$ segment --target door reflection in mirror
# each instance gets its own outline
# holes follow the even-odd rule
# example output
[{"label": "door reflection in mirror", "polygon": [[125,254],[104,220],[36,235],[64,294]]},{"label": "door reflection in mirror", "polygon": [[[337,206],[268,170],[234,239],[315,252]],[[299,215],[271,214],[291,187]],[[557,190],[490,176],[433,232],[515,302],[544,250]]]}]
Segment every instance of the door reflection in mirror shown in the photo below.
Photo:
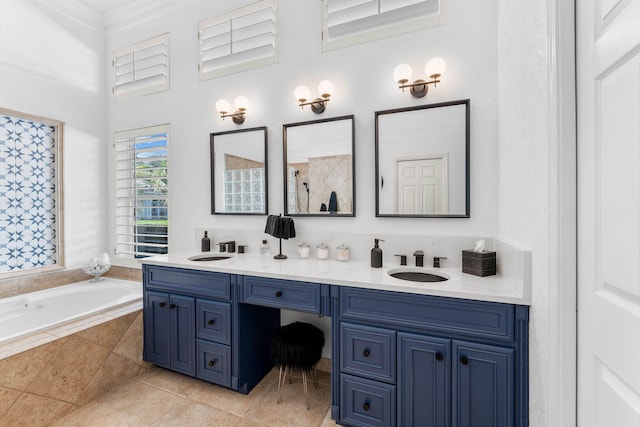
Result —
[{"label": "door reflection in mirror", "polygon": [[435,104],[376,112],[376,216],[437,217],[469,217],[469,99]]},{"label": "door reflection in mirror", "polygon": [[283,125],[285,196],[285,215],[346,216],[355,216],[354,189],[354,129],[353,116],[343,116],[335,118],[288,124]]},{"label": "door reflection in mirror", "polygon": [[267,185],[267,127],[262,127],[216,133],[210,134],[211,156],[211,186],[212,214],[233,214],[266,215],[268,210]]}]

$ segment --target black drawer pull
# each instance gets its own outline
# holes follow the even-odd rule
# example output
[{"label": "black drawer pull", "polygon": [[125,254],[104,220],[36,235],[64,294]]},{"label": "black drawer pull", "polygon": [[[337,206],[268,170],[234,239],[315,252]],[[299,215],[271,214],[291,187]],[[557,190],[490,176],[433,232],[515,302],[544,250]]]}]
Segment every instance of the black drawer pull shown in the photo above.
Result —
[{"label": "black drawer pull", "polygon": [[212,360],[208,362],[209,367],[213,367],[215,364],[215,360]]},{"label": "black drawer pull", "polygon": [[463,365],[467,365],[469,364],[469,360],[468,357],[465,356],[461,356],[460,361],[462,364]]},{"label": "black drawer pull", "polygon": [[362,407],[363,410],[365,411],[369,411],[370,407],[370,406],[369,402],[365,402]]},{"label": "black drawer pull", "polygon": [[208,325],[214,325],[215,321],[213,319],[209,319],[211,320],[208,320]]},{"label": "black drawer pull", "polygon": [[176,308],[176,305],[174,304],[170,304],[169,308],[172,309]]},{"label": "black drawer pull", "polygon": [[363,355],[365,358],[370,356],[370,351],[369,349],[366,349],[363,351]]},{"label": "black drawer pull", "polygon": [[164,302],[160,302],[159,305],[159,307],[163,307],[167,304]]},{"label": "black drawer pull", "polygon": [[437,352],[435,356],[436,360],[438,361],[442,361],[444,358],[443,354],[439,352]]},{"label": "black drawer pull", "polygon": [[283,295],[282,291],[276,291],[275,296],[279,298],[280,297]]}]

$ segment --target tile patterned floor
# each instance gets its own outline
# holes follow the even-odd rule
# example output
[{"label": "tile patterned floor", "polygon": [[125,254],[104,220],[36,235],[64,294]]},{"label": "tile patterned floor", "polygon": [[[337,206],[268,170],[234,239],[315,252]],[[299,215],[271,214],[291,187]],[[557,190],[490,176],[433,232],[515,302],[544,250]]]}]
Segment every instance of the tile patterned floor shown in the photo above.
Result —
[{"label": "tile patterned floor", "polygon": [[88,426],[96,427],[127,426],[214,426],[245,427],[284,426],[327,427],[336,425],[330,416],[330,374],[323,371],[318,371],[319,389],[309,385],[310,410],[305,409],[301,378],[295,377],[285,387],[281,404],[276,404],[277,380],[277,371],[271,371],[247,396],[242,394],[160,368],[153,367],[119,387],[68,414],[54,425],[59,427]]}]

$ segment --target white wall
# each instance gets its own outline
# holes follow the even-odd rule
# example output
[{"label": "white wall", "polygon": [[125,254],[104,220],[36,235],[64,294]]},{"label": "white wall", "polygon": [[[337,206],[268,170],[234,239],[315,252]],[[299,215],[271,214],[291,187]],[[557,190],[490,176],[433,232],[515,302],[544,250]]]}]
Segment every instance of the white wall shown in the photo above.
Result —
[{"label": "white wall", "polygon": [[[171,87],[169,91],[122,102],[109,101],[109,133],[161,123],[171,123],[170,220],[170,247],[175,250],[193,249],[194,228],[199,227],[263,229],[265,219],[261,217],[211,216],[208,185],[202,185],[209,182],[209,132],[240,128],[229,120],[222,121],[215,112],[215,102],[220,98],[232,99],[239,95],[246,95],[252,104],[243,127],[269,126],[269,203],[271,214],[283,211],[282,152],[282,124],[354,113],[356,122],[356,218],[301,218],[296,221],[297,228],[310,231],[365,232],[376,230],[408,234],[441,235],[494,235],[497,231],[497,104],[496,13],[495,2],[471,2],[452,0],[447,2],[447,25],[322,54],[321,29],[321,2],[279,1],[279,63],[272,66],[200,82],[197,75],[197,21],[224,13],[250,2],[216,2],[194,0],[186,2],[164,2],[159,13],[143,15],[133,6],[107,16],[107,52],[166,32],[170,33],[171,59]],[[375,217],[374,132],[374,111],[465,98],[471,98],[471,187],[471,219],[396,219]],[[416,99],[398,89],[391,77],[395,66],[403,62],[410,63],[419,79],[427,61],[433,56],[442,56],[447,62],[447,70],[440,84],[423,99]],[[313,90],[322,79],[332,79],[336,91],[324,114],[315,116],[308,108],[300,110],[293,96],[294,88],[303,83]]]},{"label": "white wall", "polygon": [[66,122],[63,147],[64,241],[67,267],[77,268],[92,255],[107,250],[107,176],[105,159],[107,152],[106,130],[104,25],[103,16],[86,8],[79,3],[65,0],[55,2],[55,8],[50,2],[34,0],[0,0],[0,106],[22,112],[54,119]]}]

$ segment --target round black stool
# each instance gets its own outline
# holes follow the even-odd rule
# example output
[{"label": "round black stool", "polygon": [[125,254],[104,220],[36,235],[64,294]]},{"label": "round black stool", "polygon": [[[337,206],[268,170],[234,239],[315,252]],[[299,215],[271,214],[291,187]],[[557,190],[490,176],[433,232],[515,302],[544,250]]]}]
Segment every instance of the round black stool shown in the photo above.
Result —
[{"label": "round black stool", "polygon": [[307,410],[309,406],[307,383],[307,373],[312,376],[316,389],[318,386],[315,374],[315,366],[321,357],[322,351],[324,344],[324,333],[316,327],[308,323],[299,322],[295,322],[288,325],[282,326],[275,331],[271,344],[271,356],[275,365],[279,367],[279,372],[277,402],[280,403],[282,393],[286,379],[287,374],[294,370],[301,371],[303,383],[303,387]]}]

